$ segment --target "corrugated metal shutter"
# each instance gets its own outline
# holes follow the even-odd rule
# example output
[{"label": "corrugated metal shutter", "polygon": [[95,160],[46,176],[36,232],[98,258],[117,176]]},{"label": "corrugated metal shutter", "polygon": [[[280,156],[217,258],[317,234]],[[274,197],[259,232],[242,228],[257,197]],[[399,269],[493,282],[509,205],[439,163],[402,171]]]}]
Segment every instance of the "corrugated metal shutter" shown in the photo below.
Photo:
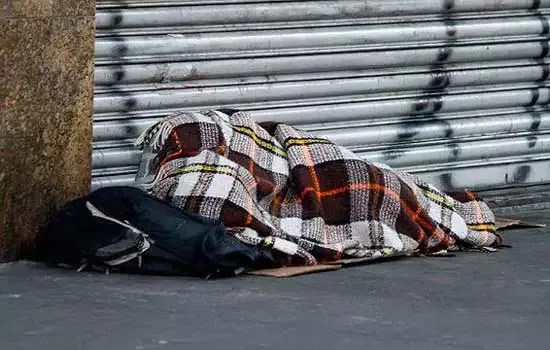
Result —
[{"label": "corrugated metal shutter", "polygon": [[131,145],[132,140],[150,123],[176,110],[231,106],[248,110],[260,121],[275,120],[294,124],[345,145],[367,158],[420,174],[442,188],[464,187],[481,188],[512,184],[550,181],[550,90],[546,82],[550,72],[548,61],[550,0],[381,0],[359,1],[145,0],[97,0],[96,80],[93,167],[93,187],[131,183],[140,154]]}]

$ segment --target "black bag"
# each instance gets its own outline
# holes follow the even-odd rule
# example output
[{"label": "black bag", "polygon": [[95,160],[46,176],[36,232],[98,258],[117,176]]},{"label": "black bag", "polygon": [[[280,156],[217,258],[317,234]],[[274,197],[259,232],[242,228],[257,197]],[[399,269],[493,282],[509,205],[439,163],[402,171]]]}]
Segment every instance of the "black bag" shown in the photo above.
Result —
[{"label": "black bag", "polygon": [[184,212],[134,187],[109,187],[100,189],[85,197],[74,200],[58,211],[47,227],[39,236],[38,250],[40,259],[48,263],[76,266],[115,267],[122,272],[131,272],[165,274],[185,274],[204,277],[218,277],[235,275],[249,268],[262,268],[272,266],[275,260],[268,249],[246,245],[227,233],[223,224],[192,213]]}]

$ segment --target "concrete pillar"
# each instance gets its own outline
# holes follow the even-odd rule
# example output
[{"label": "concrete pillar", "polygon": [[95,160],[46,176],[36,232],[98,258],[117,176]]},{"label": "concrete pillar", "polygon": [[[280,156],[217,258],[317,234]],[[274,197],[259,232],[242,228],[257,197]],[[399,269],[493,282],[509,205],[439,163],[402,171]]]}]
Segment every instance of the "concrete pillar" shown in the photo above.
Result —
[{"label": "concrete pillar", "polygon": [[38,228],[45,224],[52,213],[68,200],[87,193],[90,183],[95,22],[95,0],[0,0],[0,262],[20,258],[23,250],[32,249]]}]

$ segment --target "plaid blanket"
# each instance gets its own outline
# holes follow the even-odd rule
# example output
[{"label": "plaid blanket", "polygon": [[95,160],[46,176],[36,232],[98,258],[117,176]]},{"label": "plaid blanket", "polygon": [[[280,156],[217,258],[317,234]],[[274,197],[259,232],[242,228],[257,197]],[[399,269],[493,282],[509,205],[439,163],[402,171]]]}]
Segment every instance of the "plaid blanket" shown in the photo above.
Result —
[{"label": "plaid blanket", "polygon": [[211,110],[203,112],[184,112],[169,117],[148,128],[136,141],[144,151],[136,181],[137,186],[183,210],[194,212],[210,218],[221,219],[228,228],[228,232],[246,243],[271,247],[287,263],[312,264],[346,258],[376,258],[417,253],[430,254],[466,246],[470,248],[499,245],[501,240],[495,233],[495,220],[490,208],[472,192],[444,193],[417,177],[380,164],[364,160],[345,148],[288,125],[277,123],[256,123],[245,111]]}]

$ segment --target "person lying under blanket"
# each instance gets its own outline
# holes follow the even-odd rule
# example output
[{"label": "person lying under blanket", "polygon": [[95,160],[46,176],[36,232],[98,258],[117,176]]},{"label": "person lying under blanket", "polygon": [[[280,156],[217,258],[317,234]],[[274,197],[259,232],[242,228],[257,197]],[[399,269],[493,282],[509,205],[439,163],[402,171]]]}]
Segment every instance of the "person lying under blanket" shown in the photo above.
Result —
[{"label": "person lying under blanket", "polygon": [[431,254],[468,247],[498,246],[502,242],[496,233],[494,216],[489,207],[473,192],[444,193],[418,177],[361,158],[350,150],[283,123],[257,123],[246,112],[234,110],[210,110],[202,112],[180,112],[160,121],[143,132],[136,142],[144,151],[136,181],[139,188],[183,210],[222,221],[234,237],[248,244],[264,246],[283,253],[291,264],[312,264],[345,258],[377,258],[398,255]]},{"label": "person lying under blanket", "polygon": [[387,257],[420,254],[429,255],[444,254],[451,250],[500,247],[503,241],[496,233],[494,214],[474,192],[444,193],[420,178],[361,158],[349,150],[324,139],[282,123],[256,123],[246,112],[231,110],[210,110],[202,112],[181,112],[162,120],[145,130],[135,142],[143,151],[134,187],[105,188],[70,203],[58,213],[42,236],[42,260],[70,265],[120,267],[125,271],[160,273],[184,273],[203,277],[233,275],[248,269],[268,268],[293,265],[312,265],[344,259],[372,260]]}]

